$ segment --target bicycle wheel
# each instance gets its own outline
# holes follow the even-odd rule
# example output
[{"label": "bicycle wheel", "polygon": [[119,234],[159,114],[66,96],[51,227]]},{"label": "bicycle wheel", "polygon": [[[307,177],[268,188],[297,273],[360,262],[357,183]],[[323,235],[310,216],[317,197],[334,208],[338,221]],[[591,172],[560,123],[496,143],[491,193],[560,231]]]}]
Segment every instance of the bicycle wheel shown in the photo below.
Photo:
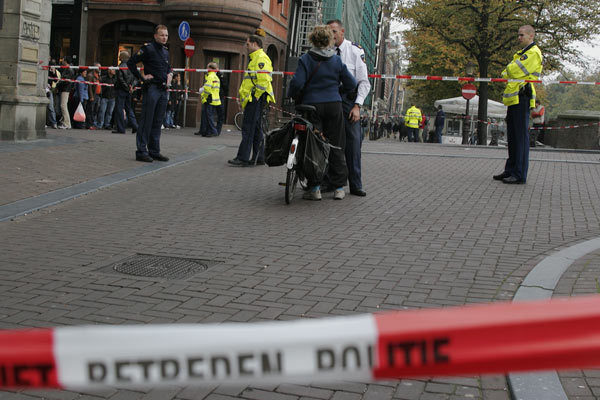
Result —
[{"label": "bicycle wheel", "polygon": [[295,169],[288,169],[287,171],[285,191],[285,200],[286,204],[290,204],[293,198],[298,180],[298,177]]},{"label": "bicycle wheel", "polygon": [[243,112],[239,112],[235,115],[234,119],[235,127],[236,125],[237,129],[241,131],[242,130],[243,122],[243,116],[244,116]]}]

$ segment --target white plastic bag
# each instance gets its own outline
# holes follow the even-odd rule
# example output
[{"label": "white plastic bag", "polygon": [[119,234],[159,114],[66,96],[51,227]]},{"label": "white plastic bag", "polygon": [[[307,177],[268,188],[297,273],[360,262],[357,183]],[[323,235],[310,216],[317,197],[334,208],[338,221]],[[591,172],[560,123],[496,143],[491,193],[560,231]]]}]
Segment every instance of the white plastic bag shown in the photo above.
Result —
[{"label": "white plastic bag", "polygon": [[85,112],[81,102],[80,102],[74,114],[73,120],[76,121],[81,122],[85,122],[86,118]]}]

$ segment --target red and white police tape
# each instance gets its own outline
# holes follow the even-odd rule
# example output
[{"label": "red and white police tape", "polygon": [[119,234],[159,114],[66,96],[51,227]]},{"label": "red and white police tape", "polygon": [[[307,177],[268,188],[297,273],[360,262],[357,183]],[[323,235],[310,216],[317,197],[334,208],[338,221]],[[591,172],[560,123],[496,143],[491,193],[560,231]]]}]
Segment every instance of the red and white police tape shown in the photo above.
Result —
[{"label": "red and white police tape", "polygon": [[473,375],[521,371],[600,367],[600,295],[545,301],[475,305],[442,309],[414,310],[321,319],[239,324],[102,326],[62,327],[43,329],[0,331],[0,388],[50,388],[83,389],[106,386],[134,388],[177,384],[182,385],[335,381],[363,381],[409,377]]},{"label": "red and white police tape", "polygon": [[[370,78],[408,80],[450,81],[471,82],[486,82],[490,83],[501,82],[527,82],[549,84],[564,84],[587,85],[600,85],[600,82],[586,81],[571,81],[549,80],[545,81],[539,80],[523,80],[517,79],[495,78],[456,77],[444,76],[418,75],[401,75],[379,74],[368,74],[369,79]],[[201,69],[189,68],[173,68],[173,72],[207,72],[211,71],[225,73],[268,73],[274,75],[294,75],[294,72],[288,71],[271,71],[261,70],[257,71],[224,69],[220,70]],[[101,66],[79,66],[71,65],[67,66],[55,65],[43,65],[42,68],[46,70],[50,68],[65,69],[69,68],[74,69],[101,70],[116,69],[127,69],[127,67]]]}]

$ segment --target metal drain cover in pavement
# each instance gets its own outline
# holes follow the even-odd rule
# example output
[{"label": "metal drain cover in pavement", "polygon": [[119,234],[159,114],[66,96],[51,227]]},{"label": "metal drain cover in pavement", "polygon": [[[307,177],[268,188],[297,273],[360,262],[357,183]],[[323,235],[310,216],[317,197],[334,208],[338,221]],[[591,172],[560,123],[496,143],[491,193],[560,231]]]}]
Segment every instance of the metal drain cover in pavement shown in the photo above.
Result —
[{"label": "metal drain cover in pavement", "polygon": [[143,277],[173,279],[183,279],[188,278],[200,272],[205,271],[208,267],[206,260],[201,260],[184,258],[161,256],[141,254],[136,254],[120,261],[113,265],[112,269],[118,272],[130,275]]}]

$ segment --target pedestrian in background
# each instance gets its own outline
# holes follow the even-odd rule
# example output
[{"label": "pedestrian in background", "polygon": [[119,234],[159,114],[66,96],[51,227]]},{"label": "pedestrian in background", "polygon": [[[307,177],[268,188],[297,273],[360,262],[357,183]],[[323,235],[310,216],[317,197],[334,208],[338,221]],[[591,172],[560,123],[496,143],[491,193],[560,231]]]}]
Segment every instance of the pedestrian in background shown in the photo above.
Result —
[{"label": "pedestrian in background", "polygon": [[100,82],[104,84],[101,88],[100,104],[97,116],[96,125],[97,129],[111,129],[111,122],[115,105],[115,94],[116,74],[115,69],[110,69],[101,73]]},{"label": "pedestrian in background", "polygon": [[536,141],[541,141],[539,142],[544,143],[544,132],[545,108],[540,103],[539,99],[536,99],[535,102],[536,107],[531,110],[531,116],[533,124],[533,129],[530,133],[530,145],[535,148],[536,145]]},{"label": "pedestrian in background", "polygon": [[[128,68],[127,63],[130,57],[128,51],[123,51],[118,55],[121,62],[116,73],[115,92],[115,129],[111,132],[125,134],[127,125],[132,126],[132,133],[136,133],[138,129],[138,125],[132,105],[132,98],[133,88],[136,84],[135,78]],[[127,117],[127,122],[125,119],[125,114]]]},{"label": "pedestrian in background", "polygon": [[442,132],[444,127],[445,121],[445,113],[444,113],[442,105],[438,105],[438,110],[436,115],[435,124],[434,122],[436,133],[436,142],[438,143],[442,143]]},{"label": "pedestrian in background", "polygon": [[86,129],[96,130],[96,120],[97,122],[101,95],[101,85],[96,84],[100,82],[100,69],[101,64],[95,61],[94,66],[99,69],[95,69],[89,70],[86,79],[90,83],[88,86],[89,91],[86,112]]},{"label": "pedestrian in background", "polygon": [[73,98],[74,111],[77,109],[79,104],[81,104],[86,115],[86,122],[74,121],[74,127],[77,129],[86,129],[86,124],[89,120],[88,118],[89,108],[88,104],[89,96],[89,86],[86,82],[87,75],[88,71],[84,69],[80,69],[76,81]]},{"label": "pedestrian in background", "polygon": [[47,107],[47,126],[57,129],[57,116],[55,110],[55,96],[57,83],[57,79],[60,79],[60,74],[54,66],[56,63],[56,61],[52,59],[48,62],[50,66],[48,70],[48,80],[46,90],[46,94],[49,101]]},{"label": "pedestrian in background", "polygon": [[60,97],[60,107],[62,119],[59,129],[71,129],[71,123],[69,107],[68,106],[71,91],[73,84],[67,80],[71,80],[75,79],[74,73],[70,66],[71,59],[67,56],[61,60],[60,65],[67,68],[61,68],[61,77],[62,79],[57,86]]},{"label": "pedestrian in background", "polygon": [[535,107],[535,100],[536,92],[532,82],[523,82],[523,80],[536,80],[540,79],[542,68],[542,53],[534,41],[535,31],[531,25],[524,25],[518,29],[518,41],[524,48],[516,53],[512,60],[502,72],[502,77],[508,79],[521,80],[508,82],[503,95],[503,103],[508,107],[506,120],[507,126],[508,158],[503,172],[492,177],[507,184],[525,184],[527,178],[529,158],[529,123],[530,109]]},{"label": "pedestrian in background", "polygon": [[[172,68],[169,62],[169,52],[166,46],[168,41],[168,28],[163,25],[159,25],[155,28],[152,42],[146,44],[133,56],[127,62],[128,69],[135,77],[143,83],[142,115],[141,119],[142,123],[137,133],[136,140],[136,160],[144,162],[161,161],[167,161],[170,159],[160,153],[160,146],[161,126],[164,120],[168,99],[168,89],[171,85],[173,75]],[[144,71],[141,75],[137,68],[137,62],[142,62],[144,66]]]},{"label": "pedestrian in background", "polygon": [[348,178],[350,193],[357,196],[366,196],[366,192],[363,188],[361,167],[361,155],[362,137],[360,131],[360,110],[364,102],[370,91],[371,86],[369,82],[364,50],[357,44],[345,39],[345,30],[341,21],[337,19],[326,22],[333,31],[336,51],[358,84],[356,93],[348,93],[342,98],[345,117],[344,122],[346,141],[345,153],[348,172]]},{"label": "pedestrian in background", "polygon": [[239,96],[244,113],[242,131],[242,137],[236,157],[228,162],[231,166],[247,167],[255,165],[264,165],[263,133],[261,119],[264,107],[275,100],[272,84],[272,76],[268,73],[258,73],[254,71],[273,71],[272,62],[262,48],[263,43],[260,34],[264,35],[264,31],[258,30],[259,35],[250,35],[247,39],[245,44],[249,57],[248,72],[244,74],[243,80],[239,90]]}]

